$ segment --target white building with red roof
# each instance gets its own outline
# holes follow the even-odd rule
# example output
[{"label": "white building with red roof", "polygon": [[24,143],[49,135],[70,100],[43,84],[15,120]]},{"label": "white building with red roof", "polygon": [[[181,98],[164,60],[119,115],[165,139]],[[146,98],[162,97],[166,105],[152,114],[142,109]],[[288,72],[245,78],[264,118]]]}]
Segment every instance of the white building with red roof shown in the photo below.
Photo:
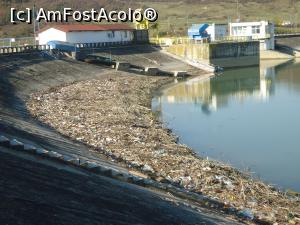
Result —
[{"label": "white building with red roof", "polygon": [[125,42],[132,41],[134,37],[133,33],[134,29],[129,26],[125,24],[105,24],[99,25],[95,24],[91,25],[79,24],[65,24],[63,25],[55,25],[47,26],[39,31],[38,35],[39,43],[40,45],[44,45],[51,41],[60,41],[72,43],[84,43],[117,42]]}]

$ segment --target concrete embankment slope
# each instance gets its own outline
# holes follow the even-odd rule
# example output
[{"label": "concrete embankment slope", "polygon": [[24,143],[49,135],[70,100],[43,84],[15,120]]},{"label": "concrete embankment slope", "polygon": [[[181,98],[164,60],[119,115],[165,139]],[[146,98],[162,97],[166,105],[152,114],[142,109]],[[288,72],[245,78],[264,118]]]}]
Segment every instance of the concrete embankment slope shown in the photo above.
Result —
[{"label": "concrete embankment slope", "polygon": [[74,61],[70,61],[54,60],[42,58],[39,54],[33,54],[29,55],[1,57],[0,62],[0,131],[10,137],[14,137],[29,143],[33,142],[39,147],[59,151],[57,152],[73,155],[73,154],[99,161],[104,160],[102,155],[89,151],[85,145],[70,140],[60,135],[52,129],[42,124],[31,116],[26,109],[25,102],[31,93],[55,87],[67,83],[94,78],[100,79],[110,72],[102,68]]},{"label": "concrete embankment slope", "polygon": [[[156,193],[147,189],[90,173],[51,161],[46,163],[47,159],[42,160],[33,156],[25,156],[10,149],[0,148],[0,165],[1,181],[0,194],[1,199],[0,206],[0,224],[120,224],[238,224],[209,212],[200,213],[196,210],[179,205],[175,205],[165,200],[166,197],[180,203],[185,201],[181,199],[176,199],[163,193]],[[29,144],[65,155],[84,159],[122,171],[128,171],[124,166],[110,161],[105,156],[92,150],[87,146],[76,141],[71,140],[61,135],[56,131],[33,118],[26,110],[25,103],[31,93],[82,80],[97,79],[105,79],[109,75],[117,72],[96,66],[70,60],[55,60],[43,58],[38,54],[15,56],[1,56],[0,61],[0,133],[10,138],[16,138],[25,143]]]},{"label": "concrete embankment slope", "polygon": [[19,155],[14,153],[10,150],[0,147],[0,168],[1,178],[0,195],[1,199],[0,204],[0,223],[8,225],[38,225],[43,224],[52,225],[113,224],[206,224],[237,224],[229,220],[224,219],[216,215],[193,210],[179,203],[174,204],[178,200],[162,193],[157,193],[129,184],[121,182],[108,178],[91,174],[85,171],[73,168],[67,167],[55,162],[43,160],[37,160],[33,157]]},{"label": "concrete embankment slope", "polygon": [[281,38],[276,38],[276,46],[275,44],[276,49],[284,53],[292,56],[295,58],[299,58],[300,56],[300,37],[283,37]]},{"label": "concrete embankment slope", "polygon": [[297,49],[300,50],[300,37],[288,37],[284,38],[276,38],[276,44],[287,46],[291,48]]},{"label": "concrete embankment slope", "polygon": [[130,63],[137,66],[144,67],[157,67],[162,70],[171,72],[172,71],[187,71],[191,75],[200,75],[206,72],[202,70],[189,65],[186,63],[167,55],[162,53],[160,50],[149,45],[142,45],[140,46],[133,46],[113,47],[107,48],[98,52],[92,53],[92,55],[106,57],[116,61],[122,61]]}]

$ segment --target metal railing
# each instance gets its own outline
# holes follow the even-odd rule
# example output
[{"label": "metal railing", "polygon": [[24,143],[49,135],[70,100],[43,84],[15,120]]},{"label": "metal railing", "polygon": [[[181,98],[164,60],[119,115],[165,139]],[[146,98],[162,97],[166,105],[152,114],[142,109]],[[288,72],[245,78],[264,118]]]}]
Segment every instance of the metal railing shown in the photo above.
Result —
[{"label": "metal railing", "polygon": [[131,41],[120,41],[118,42],[105,42],[89,43],[76,43],[75,46],[77,49],[87,48],[85,49],[92,48],[99,48],[104,47],[119,46],[123,46],[133,44],[135,44],[135,42]]},{"label": "metal railing", "polygon": [[[0,47],[0,54],[7,54],[20,53],[24,53],[38,51],[48,51],[52,48],[48,45],[27,45],[25,46],[18,46],[4,47]],[[87,49],[99,49],[107,47],[122,46],[137,44],[133,41],[121,41],[119,42],[108,42],[88,43],[79,43],[75,44],[75,51],[79,51]]]},{"label": "metal railing", "polygon": [[200,39],[192,39],[188,37],[172,37],[154,38],[150,38],[150,43],[153,44],[163,46],[169,46],[179,44],[196,44],[211,43],[218,42],[216,43],[223,42],[240,42],[258,40],[249,36],[224,36],[222,37],[217,37],[219,38],[211,42],[208,38]]},{"label": "metal railing", "polygon": [[195,39],[192,39],[188,37],[163,37],[161,38],[150,38],[150,43],[152,44],[164,46],[164,45],[167,46],[179,44],[191,44],[204,43],[208,43],[208,39],[203,39],[199,40]]},{"label": "metal railing", "polygon": [[0,54],[6,54],[23,53],[39,51],[45,51],[50,50],[50,46],[48,45],[30,45],[26,46],[22,46],[8,47],[4,47],[0,48]]},{"label": "metal railing", "polygon": [[250,36],[224,36],[222,37],[217,37],[219,38],[214,41],[215,42],[238,42],[251,41],[254,39]]}]

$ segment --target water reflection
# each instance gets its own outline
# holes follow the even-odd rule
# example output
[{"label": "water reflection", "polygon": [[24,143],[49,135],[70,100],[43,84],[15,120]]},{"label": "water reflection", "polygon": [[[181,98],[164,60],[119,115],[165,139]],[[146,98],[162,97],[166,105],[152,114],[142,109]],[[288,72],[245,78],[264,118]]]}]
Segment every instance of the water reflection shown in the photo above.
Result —
[{"label": "water reflection", "polygon": [[[264,101],[268,100],[270,96],[274,94],[275,90],[275,68],[273,67],[262,68],[254,67],[230,70],[225,71],[222,75],[215,77],[204,79],[201,77],[191,79],[185,82],[181,82],[165,90],[162,98],[169,103],[179,104],[180,103],[193,103],[199,106],[205,114],[210,115],[212,111],[216,111],[218,108],[227,107],[229,100],[233,98],[241,102],[250,97],[257,99],[259,101]],[[160,101],[160,97],[158,97],[158,101]]]},{"label": "water reflection", "polygon": [[299,118],[300,112],[300,63],[288,63],[278,66],[274,66],[268,62],[269,66],[262,64],[261,68],[255,67],[227,70],[221,76],[206,78],[199,77],[182,82],[178,82],[165,89],[162,95],[153,99],[153,110],[158,111],[162,119],[180,138],[180,142],[188,145],[201,155],[224,161],[243,169],[250,167],[259,176],[269,182],[285,187],[290,187],[300,191],[300,180],[296,171],[300,171],[299,161],[300,157],[300,122]]}]

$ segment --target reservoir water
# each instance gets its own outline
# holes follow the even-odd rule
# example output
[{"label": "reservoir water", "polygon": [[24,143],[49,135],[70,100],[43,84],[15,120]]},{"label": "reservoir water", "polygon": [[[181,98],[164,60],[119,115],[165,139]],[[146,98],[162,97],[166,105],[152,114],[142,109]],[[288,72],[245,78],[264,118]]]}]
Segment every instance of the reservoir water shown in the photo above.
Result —
[{"label": "reservoir water", "polygon": [[287,188],[300,191],[300,63],[287,63],[275,66],[267,62],[258,67],[241,68],[227,70],[221,75],[208,78],[193,78],[186,81],[176,82],[163,90],[161,94],[153,99],[153,110],[159,112],[160,118],[168,128],[172,129],[175,134],[179,136],[180,143],[186,144],[201,156],[222,161],[243,170],[250,170],[257,177],[280,188]]}]

